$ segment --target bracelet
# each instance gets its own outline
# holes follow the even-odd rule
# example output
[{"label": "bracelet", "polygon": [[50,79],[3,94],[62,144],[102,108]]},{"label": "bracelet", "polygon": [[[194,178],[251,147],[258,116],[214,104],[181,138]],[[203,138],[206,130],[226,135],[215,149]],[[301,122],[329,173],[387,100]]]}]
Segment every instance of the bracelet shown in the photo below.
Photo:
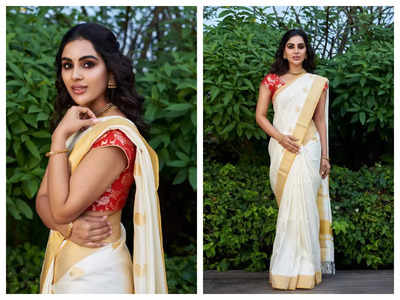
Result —
[{"label": "bracelet", "polygon": [[63,149],[65,150],[53,151],[48,152],[44,155],[47,157],[51,157],[50,156],[62,153],[66,153],[70,150],[66,149]]},{"label": "bracelet", "polygon": [[71,237],[72,233],[73,224],[71,221],[68,225],[68,230],[66,236],[63,237],[66,239],[67,239]]},{"label": "bracelet", "polygon": [[322,159],[324,159],[328,161],[329,162],[330,161],[328,157],[326,156],[322,156]]}]

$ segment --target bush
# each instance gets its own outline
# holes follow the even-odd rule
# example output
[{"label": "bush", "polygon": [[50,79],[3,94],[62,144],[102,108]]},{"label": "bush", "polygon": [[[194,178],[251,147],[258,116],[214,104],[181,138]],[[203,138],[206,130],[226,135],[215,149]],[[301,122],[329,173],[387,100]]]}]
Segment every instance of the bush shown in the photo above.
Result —
[{"label": "bush", "polygon": [[[223,164],[212,161],[205,161],[204,168],[204,269],[224,271],[230,269],[245,269],[249,271],[262,271],[267,269],[272,252],[278,208],[268,179],[269,169],[265,166],[242,164],[235,166],[231,164]],[[370,168],[364,167],[356,172],[337,166],[332,168],[330,190],[333,219],[336,265],[340,268],[354,267],[365,268],[375,268],[392,266],[394,254],[393,235],[393,206],[394,202],[393,189],[393,168],[377,164]]]},{"label": "bush", "polygon": [[7,257],[6,282],[7,280],[6,292],[14,294],[19,293],[34,294],[39,293],[40,281],[40,276],[43,258],[44,258],[44,252],[37,246],[26,243],[14,248],[7,246],[6,250],[7,252]]},{"label": "bush", "polygon": [[167,270],[168,292],[170,294],[195,294],[196,292],[197,275],[196,268],[196,255],[182,257],[178,256],[169,258],[170,257],[166,257],[165,261]]},{"label": "bush", "polygon": [[[7,281],[6,292],[10,294],[34,294],[39,293],[40,283],[40,276],[42,264],[45,252],[38,247],[29,243],[26,243],[15,248],[7,247],[7,262],[6,279]],[[184,257],[165,257],[169,293],[196,293],[196,255],[191,255]]]}]

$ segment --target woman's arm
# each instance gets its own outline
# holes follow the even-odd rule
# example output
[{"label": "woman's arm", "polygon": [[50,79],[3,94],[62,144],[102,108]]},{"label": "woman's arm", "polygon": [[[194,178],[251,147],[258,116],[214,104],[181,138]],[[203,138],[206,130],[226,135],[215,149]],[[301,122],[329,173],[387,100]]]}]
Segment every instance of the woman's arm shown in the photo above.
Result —
[{"label": "woman's arm", "polygon": [[326,130],[326,119],[325,115],[326,95],[326,91],[325,89],[322,93],[314,113],[313,119],[320,136],[321,142],[321,155],[327,157],[328,157],[327,137]]},{"label": "woman's arm", "polygon": [[[103,148],[96,148],[89,151],[76,168],[72,176],[70,173],[67,154],[63,153],[57,154],[50,156],[48,166],[48,194],[51,213],[57,223],[68,223],[75,219],[85,211],[87,207],[100,197],[104,192],[118,177],[125,168],[128,160],[122,150],[116,147],[105,147]],[[69,136],[83,127],[93,125],[96,121],[95,116],[91,110],[85,107],[74,106],[69,109],[60,123],[52,135],[51,151],[59,151],[64,149],[66,141]],[[81,114],[88,114],[91,119],[82,119]]]},{"label": "woman's arm", "polygon": [[285,148],[293,153],[297,153],[300,147],[296,143],[297,139],[293,136],[289,135],[284,135],[277,130],[270,122],[267,117],[268,109],[271,102],[271,92],[264,84],[260,84],[259,93],[256,110],[256,121],[259,126],[270,136],[275,139]]},{"label": "woman's arm", "polygon": [[[100,247],[106,245],[100,241],[111,235],[111,226],[106,217],[100,216],[90,216],[82,215],[73,221],[73,227],[71,235],[69,239],[80,246],[89,247]],[[65,237],[68,233],[68,224],[60,224],[56,223],[50,211],[47,188],[48,167],[46,171],[36,197],[36,211],[46,227],[60,232]]]},{"label": "woman's arm", "polygon": [[44,225],[50,229],[56,230],[60,232],[65,236],[68,231],[68,224],[56,223],[51,213],[50,208],[48,204],[47,182],[48,172],[48,167],[47,167],[44,175],[38,192],[36,198],[36,210]]},{"label": "woman's arm", "polygon": [[325,118],[326,95],[327,91],[325,88],[322,93],[320,98],[313,116],[313,119],[320,136],[321,144],[321,155],[320,174],[323,179],[329,174],[330,170],[329,155],[328,150],[327,131],[326,116]]}]

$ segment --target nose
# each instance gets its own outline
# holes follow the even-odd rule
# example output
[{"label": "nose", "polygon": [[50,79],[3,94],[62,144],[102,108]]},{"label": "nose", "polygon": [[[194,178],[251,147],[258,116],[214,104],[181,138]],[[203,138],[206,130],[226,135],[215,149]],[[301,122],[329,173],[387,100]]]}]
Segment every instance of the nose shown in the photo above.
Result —
[{"label": "nose", "polygon": [[82,79],[82,76],[79,70],[79,68],[75,67],[74,67],[72,71],[72,79],[74,80],[78,80]]}]

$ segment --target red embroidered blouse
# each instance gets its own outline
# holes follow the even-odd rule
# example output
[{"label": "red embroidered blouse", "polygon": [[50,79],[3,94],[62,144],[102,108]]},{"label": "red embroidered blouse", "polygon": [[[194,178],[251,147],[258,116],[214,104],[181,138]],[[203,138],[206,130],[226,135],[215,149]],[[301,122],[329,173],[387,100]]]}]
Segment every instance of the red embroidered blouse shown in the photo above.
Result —
[{"label": "red embroidered blouse", "polygon": [[134,180],[133,172],[136,153],[136,147],[122,131],[117,129],[115,130],[110,130],[105,133],[92,145],[92,149],[102,147],[114,146],[120,148],[125,154],[128,160],[128,164],[125,170],[120,175],[107,189],[100,197],[100,198],[90,205],[87,210],[94,211],[114,211],[121,210],[125,205],[129,192],[131,186]]},{"label": "red embroidered blouse", "polygon": [[[262,81],[262,84],[266,85],[269,89],[271,92],[271,98],[272,98],[276,90],[280,88],[281,86],[285,85],[285,83],[278,75],[271,73],[270,73],[266,75]],[[325,91],[328,87],[328,83],[326,83],[324,89]]]}]

